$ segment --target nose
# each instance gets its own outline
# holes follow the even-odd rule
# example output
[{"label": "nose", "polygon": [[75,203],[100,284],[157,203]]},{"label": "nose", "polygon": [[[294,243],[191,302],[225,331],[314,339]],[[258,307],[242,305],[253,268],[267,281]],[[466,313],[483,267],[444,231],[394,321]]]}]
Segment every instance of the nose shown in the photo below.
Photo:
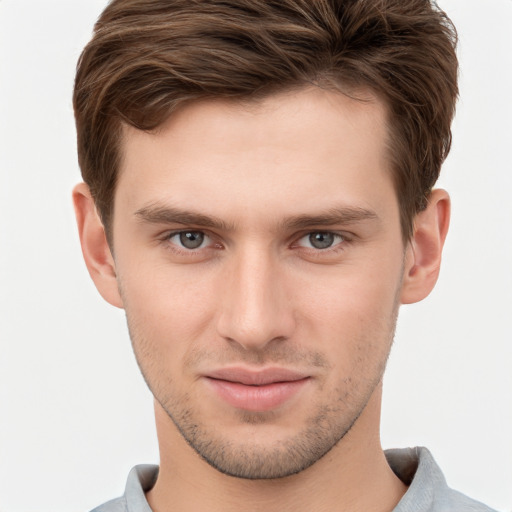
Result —
[{"label": "nose", "polygon": [[286,291],[286,276],[278,257],[263,249],[247,247],[232,258],[226,269],[219,299],[221,309],[218,319],[218,333],[225,339],[238,344],[248,351],[260,351],[272,342],[289,339],[295,328],[295,322],[292,302]]}]

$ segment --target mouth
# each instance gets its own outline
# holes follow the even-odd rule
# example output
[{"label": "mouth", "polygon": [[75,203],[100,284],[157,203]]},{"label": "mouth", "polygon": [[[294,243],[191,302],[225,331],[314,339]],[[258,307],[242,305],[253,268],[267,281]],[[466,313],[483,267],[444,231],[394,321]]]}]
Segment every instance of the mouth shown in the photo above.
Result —
[{"label": "mouth", "polygon": [[285,404],[298,394],[311,380],[310,376],[302,373],[282,368],[270,368],[259,371],[252,371],[241,368],[226,368],[213,371],[205,375],[205,379],[210,387],[221,400],[238,409],[255,412],[262,412],[275,409]]}]

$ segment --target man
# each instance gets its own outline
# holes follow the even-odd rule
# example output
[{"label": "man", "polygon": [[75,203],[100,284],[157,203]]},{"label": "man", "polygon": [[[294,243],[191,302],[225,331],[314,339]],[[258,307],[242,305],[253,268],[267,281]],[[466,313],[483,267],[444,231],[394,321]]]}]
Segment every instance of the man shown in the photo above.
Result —
[{"label": "man", "polygon": [[125,310],[137,362],[154,397],[161,467],[139,466],[129,476],[125,496],[99,507],[97,511],[236,510],[294,511],[411,510],[490,510],[448,488],[427,449],[383,451],[378,436],[383,373],[392,343],[399,305],[423,300],[435,286],[449,221],[450,199],[444,190],[432,190],[450,146],[450,128],[457,91],[456,36],[449,19],[428,1],[284,0],[277,2],[234,0],[113,0],[104,11],[79,62],[74,95],[80,165],[85,182],[74,189],[74,201],[85,262],[100,293],[110,303]]}]

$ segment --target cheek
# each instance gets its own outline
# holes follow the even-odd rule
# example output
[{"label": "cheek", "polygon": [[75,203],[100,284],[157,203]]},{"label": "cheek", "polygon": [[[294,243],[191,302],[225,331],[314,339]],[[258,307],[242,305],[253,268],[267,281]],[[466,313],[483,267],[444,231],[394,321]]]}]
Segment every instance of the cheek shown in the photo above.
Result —
[{"label": "cheek", "polygon": [[[214,287],[205,276],[196,271],[175,272],[167,265],[139,265],[119,267],[118,278],[133,346],[138,360],[141,367],[149,366],[144,373],[160,373],[170,371],[172,375],[182,370],[180,362],[187,358],[201,340],[208,340],[212,338],[215,297],[213,292]],[[134,269],[131,273],[128,268]]]},{"label": "cheek", "polygon": [[297,309],[301,323],[304,329],[303,338],[317,341],[316,349],[330,353],[329,358],[336,365],[340,375],[352,374],[356,366],[363,371],[365,366],[374,367],[386,359],[392,342],[398,310],[398,292],[400,287],[401,277],[399,268],[389,268],[387,272],[355,269],[344,269],[323,279],[315,279],[303,284],[309,293],[303,295]]},{"label": "cheek", "polygon": [[193,328],[205,321],[204,317],[211,313],[212,306],[215,302],[215,287],[210,275],[193,265],[177,267],[165,262],[154,261],[146,262],[141,260],[128,262],[132,264],[119,265],[118,278],[125,307],[142,319],[142,317],[151,325],[155,327],[172,325],[173,329]]},{"label": "cheek", "polygon": [[365,265],[354,265],[330,269],[326,272],[309,275],[303,275],[300,280],[296,275],[291,286],[296,289],[289,294],[296,299],[297,309],[306,312],[308,317],[319,322],[327,327],[344,326],[364,327],[388,319],[396,304],[401,282],[401,273],[399,265],[373,265],[369,263]]}]

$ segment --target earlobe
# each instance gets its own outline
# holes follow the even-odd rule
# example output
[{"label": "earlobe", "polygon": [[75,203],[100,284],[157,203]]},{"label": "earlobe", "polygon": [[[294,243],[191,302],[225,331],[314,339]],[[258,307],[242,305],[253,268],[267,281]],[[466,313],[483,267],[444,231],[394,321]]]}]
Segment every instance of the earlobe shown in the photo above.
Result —
[{"label": "earlobe", "polygon": [[107,241],[104,227],[98,214],[88,186],[84,183],[79,183],[73,190],[73,201],[83,255],[89,273],[102,297],[111,304],[122,309],[123,305],[119,292],[114,259]]},{"label": "earlobe", "polygon": [[432,192],[426,209],[416,215],[414,223],[414,231],[406,250],[405,264],[401,296],[401,303],[406,304],[418,302],[427,297],[436,284],[439,274],[443,247],[449,225],[450,213],[450,199],[448,193],[440,188]]}]

